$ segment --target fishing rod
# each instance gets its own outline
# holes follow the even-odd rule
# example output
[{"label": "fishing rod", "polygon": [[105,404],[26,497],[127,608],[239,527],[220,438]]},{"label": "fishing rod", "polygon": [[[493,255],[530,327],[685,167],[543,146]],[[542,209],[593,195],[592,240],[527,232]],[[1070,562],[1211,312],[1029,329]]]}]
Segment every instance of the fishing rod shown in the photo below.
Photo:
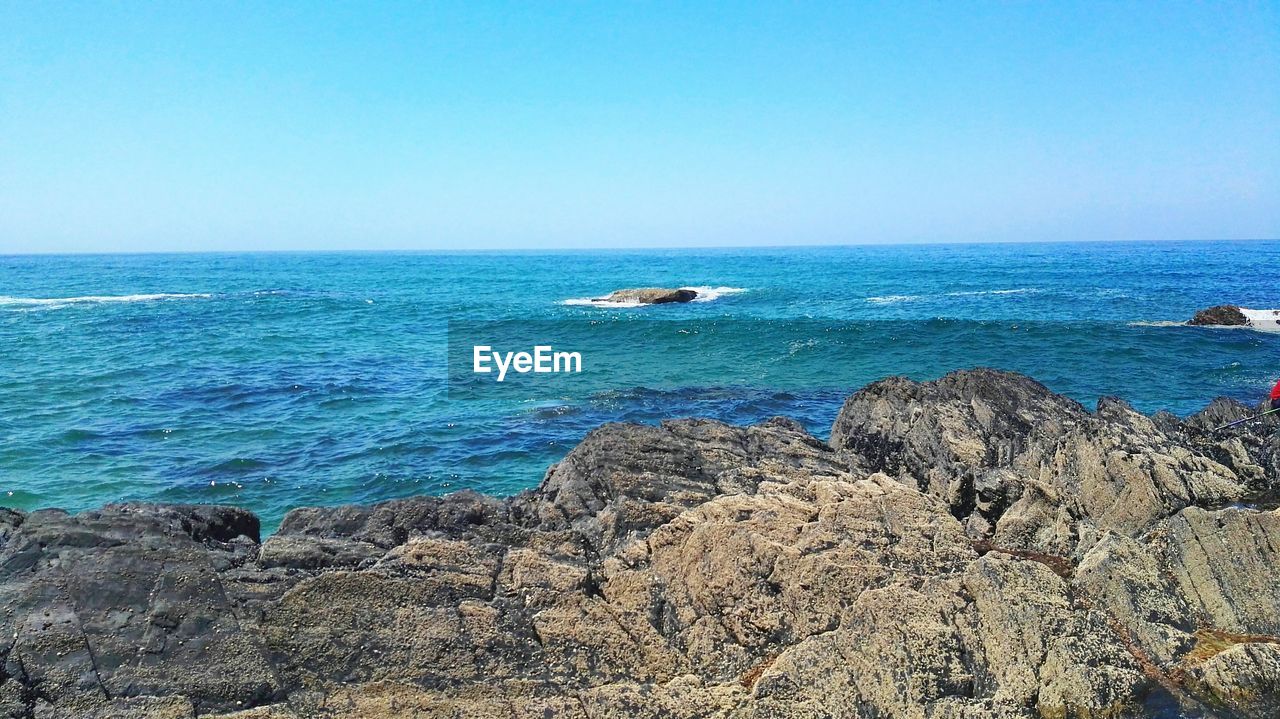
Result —
[{"label": "fishing rod", "polygon": [[1227,424],[1215,428],[1211,431],[1215,432],[1242,424],[1254,420],[1259,419],[1267,415],[1280,411],[1280,407],[1276,407],[1265,411],[1256,415],[1231,422]]}]

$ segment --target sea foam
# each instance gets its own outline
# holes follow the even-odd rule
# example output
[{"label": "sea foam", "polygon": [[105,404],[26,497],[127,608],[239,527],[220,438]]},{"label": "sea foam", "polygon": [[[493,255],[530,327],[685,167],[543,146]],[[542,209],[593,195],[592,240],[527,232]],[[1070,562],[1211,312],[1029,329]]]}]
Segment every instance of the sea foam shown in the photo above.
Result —
[{"label": "sea foam", "polygon": [[875,304],[889,304],[912,301],[923,299],[924,295],[887,295],[885,296],[875,296],[866,298],[866,301]]},{"label": "sea foam", "polygon": [[154,293],[148,294],[114,295],[95,295],[54,298],[35,298],[4,296],[0,296],[0,306],[21,307],[48,307],[53,308],[71,305],[84,304],[141,302],[178,299],[208,298],[213,295],[206,293]]},{"label": "sea foam", "polygon": [[1248,319],[1252,328],[1257,330],[1274,332],[1280,330],[1280,310],[1270,309],[1256,309],[1240,308],[1241,313]]},{"label": "sea foam", "polygon": [[1032,293],[1039,292],[1038,288],[1030,287],[1032,288],[1022,288],[968,291],[958,291],[945,293],[948,296],[956,297],[969,296],[1006,295]]},{"label": "sea foam", "polygon": [[894,304],[943,297],[972,297],[1012,295],[1036,293],[1040,292],[1039,288],[1033,287],[1020,288],[985,290],[975,290],[955,291],[938,294],[910,294],[875,296],[865,298],[866,302],[874,304]]},{"label": "sea foam", "polygon": [[697,292],[697,296],[692,302],[708,302],[716,300],[723,296],[743,293],[747,291],[745,288],[722,286],[713,287],[707,286],[689,286],[681,289],[689,289]]}]

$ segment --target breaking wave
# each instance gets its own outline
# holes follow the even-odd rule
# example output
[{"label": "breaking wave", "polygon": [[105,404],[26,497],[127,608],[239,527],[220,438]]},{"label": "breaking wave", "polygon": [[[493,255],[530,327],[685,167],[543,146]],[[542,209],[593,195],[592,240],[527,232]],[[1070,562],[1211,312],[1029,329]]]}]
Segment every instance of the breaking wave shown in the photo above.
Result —
[{"label": "breaking wave", "polygon": [[886,296],[876,296],[866,298],[866,301],[875,304],[890,304],[913,301],[924,299],[925,295],[888,295]]},{"label": "breaking wave", "polygon": [[1250,322],[1250,326],[1255,329],[1265,331],[1280,331],[1280,310],[1270,309],[1256,309],[1240,308],[1240,310]]},{"label": "breaking wave", "polygon": [[1030,287],[1028,288],[1019,288],[988,290],[977,290],[955,291],[937,294],[911,294],[874,296],[865,298],[866,302],[873,304],[893,304],[923,300],[942,297],[973,297],[1011,295],[1033,293],[1040,292],[1039,288]]},{"label": "breaking wave", "polygon": [[693,302],[708,302],[716,300],[723,296],[728,295],[738,294],[748,291],[744,288],[721,286],[716,287],[702,286],[689,286],[681,289],[688,289],[693,290],[698,293]]},{"label": "breaking wave", "polygon": [[1039,288],[1020,288],[989,290],[963,291],[947,292],[946,296],[958,297],[965,296],[1005,295],[1032,293],[1039,292]]},{"label": "breaking wave", "polygon": [[38,307],[53,308],[85,304],[118,303],[143,302],[183,299],[208,298],[213,295],[206,293],[153,293],[148,294],[114,295],[95,295],[54,298],[36,298],[0,296],[0,306],[33,308]]}]

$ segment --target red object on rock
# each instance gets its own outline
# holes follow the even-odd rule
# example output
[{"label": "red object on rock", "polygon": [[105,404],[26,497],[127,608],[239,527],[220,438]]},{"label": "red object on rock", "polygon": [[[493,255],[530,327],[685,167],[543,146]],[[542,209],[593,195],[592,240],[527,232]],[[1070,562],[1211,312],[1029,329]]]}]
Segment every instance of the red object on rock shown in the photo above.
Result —
[{"label": "red object on rock", "polygon": [[1275,400],[1280,399],[1280,381],[1278,381],[1271,391],[1270,395],[1270,399]]}]

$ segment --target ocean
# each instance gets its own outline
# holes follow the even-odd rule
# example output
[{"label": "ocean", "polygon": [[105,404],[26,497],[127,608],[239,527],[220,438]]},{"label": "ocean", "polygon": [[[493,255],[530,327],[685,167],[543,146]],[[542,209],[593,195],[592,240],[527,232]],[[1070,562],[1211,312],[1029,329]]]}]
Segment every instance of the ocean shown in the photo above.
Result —
[{"label": "ocean", "polygon": [[[1091,407],[1101,395],[1121,396],[1143,411],[1195,412],[1219,394],[1256,404],[1280,375],[1280,333],[1180,326],[1198,309],[1226,302],[1259,309],[1280,308],[1280,241],[874,246],[815,248],[492,253],[275,253],[0,257],[0,505],[28,509],[57,506],[74,511],[125,500],[237,504],[259,512],[268,531],[294,506],[374,501],[468,489],[503,495],[530,488],[591,429],[607,421],[651,422],[690,415],[747,424],[780,414],[795,417],[824,439],[844,396],[890,373],[928,380],[954,369],[983,365],[1024,372]],[[580,352],[593,371],[576,385],[530,374],[501,385],[452,359],[489,335],[503,339],[507,330]],[[604,306],[586,301],[620,287],[699,287],[699,300],[678,306]]]}]

